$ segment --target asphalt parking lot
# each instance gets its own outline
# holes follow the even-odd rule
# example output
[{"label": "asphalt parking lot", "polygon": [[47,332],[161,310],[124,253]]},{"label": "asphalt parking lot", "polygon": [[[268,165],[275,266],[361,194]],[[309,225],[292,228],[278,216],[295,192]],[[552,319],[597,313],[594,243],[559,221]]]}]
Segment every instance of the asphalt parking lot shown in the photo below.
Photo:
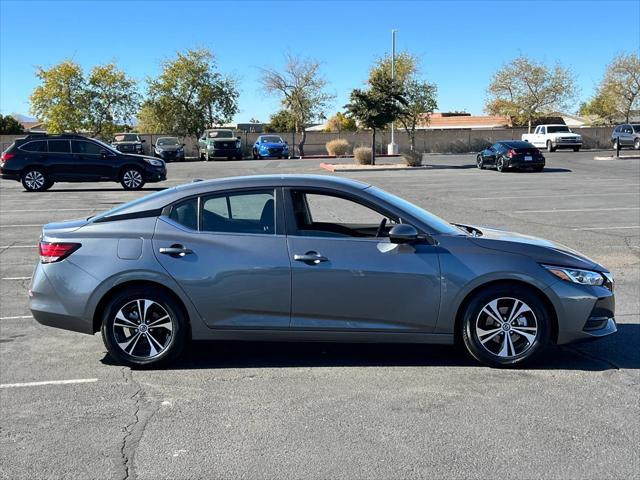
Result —
[{"label": "asphalt parking lot", "polygon": [[[359,172],[340,175],[367,181],[408,199],[449,220],[498,227],[556,240],[611,268],[616,278],[618,334],[598,342],[553,348],[526,369],[502,370],[480,367],[455,348],[412,345],[257,344],[205,343],[193,345],[189,354],[172,369],[144,371],[113,366],[98,335],[92,337],[40,326],[32,319],[26,306],[29,279],[37,258],[37,242],[42,223],[93,214],[161,188],[200,178],[267,173],[327,173],[318,167],[319,160],[274,160],[169,164],[169,181],[150,185],[142,192],[124,192],[118,184],[57,184],[47,193],[25,193],[17,182],[0,181],[0,476],[7,479],[60,477],[109,479],[206,478],[636,478],[640,477],[640,179],[640,159],[596,161],[593,152],[559,152],[547,154],[547,169],[542,173],[501,173],[475,170],[473,155],[429,155],[430,169],[407,172]],[[30,384],[62,380],[79,380],[74,383]]]}]

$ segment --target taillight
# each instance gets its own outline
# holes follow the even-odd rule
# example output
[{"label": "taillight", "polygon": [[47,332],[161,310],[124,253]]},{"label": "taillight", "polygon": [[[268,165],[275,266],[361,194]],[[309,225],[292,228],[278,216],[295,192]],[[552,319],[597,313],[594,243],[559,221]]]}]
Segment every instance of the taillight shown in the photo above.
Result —
[{"label": "taillight", "polygon": [[8,162],[11,158],[15,157],[16,154],[15,153],[3,152],[0,158],[0,162],[1,161],[4,163]]},{"label": "taillight", "polygon": [[517,155],[516,151],[514,149],[510,149],[507,153],[507,155],[510,159],[511,158]]},{"label": "taillight", "polygon": [[50,243],[41,241],[39,244],[40,259],[41,263],[54,263],[62,260],[66,258],[82,246],[78,243]]}]

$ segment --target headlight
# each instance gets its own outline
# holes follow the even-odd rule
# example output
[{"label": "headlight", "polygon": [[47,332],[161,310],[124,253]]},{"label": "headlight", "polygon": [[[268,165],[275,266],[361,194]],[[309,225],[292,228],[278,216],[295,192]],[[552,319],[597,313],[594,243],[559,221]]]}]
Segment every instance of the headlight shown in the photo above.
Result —
[{"label": "headlight", "polygon": [[236,141],[236,148],[240,148],[241,146],[241,141]]},{"label": "headlight", "polygon": [[551,273],[557,277],[565,281],[586,285],[599,286],[603,285],[605,278],[601,273],[592,271],[547,265],[541,265]]},{"label": "headlight", "polygon": [[148,163],[153,166],[163,166],[163,162],[159,160],[155,159],[144,158],[144,160]]}]

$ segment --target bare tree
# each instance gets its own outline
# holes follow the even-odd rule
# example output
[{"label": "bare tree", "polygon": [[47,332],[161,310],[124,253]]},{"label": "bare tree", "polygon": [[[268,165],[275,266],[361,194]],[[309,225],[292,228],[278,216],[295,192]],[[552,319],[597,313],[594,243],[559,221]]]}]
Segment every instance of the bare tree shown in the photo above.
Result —
[{"label": "bare tree", "polygon": [[281,72],[274,68],[266,68],[262,70],[261,82],[266,92],[270,94],[275,94],[279,96],[283,107],[294,119],[296,132],[301,133],[301,137],[298,145],[300,156],[304,156],[304,146],[306,139],[306,126],[311,122],[320,118],[324,118],[324,113],[334,96],[326,92],[326,82],[320,75],[320,63],[316,61],[287,55],[285,69]]},{"label": "bare tree", "polygon": [[485,109],[491,114],[509,116],[517,123],[527,123],[530,132],[532,121],[537,117],[555,110],[562,110],[568,108],[569,103],[575,98],[576,92],[575,80],[571,71],[557,64],[552,69],[541,63],[537,63],[524,56],[520,56],[496,72],[487,90],[488,98]]}]

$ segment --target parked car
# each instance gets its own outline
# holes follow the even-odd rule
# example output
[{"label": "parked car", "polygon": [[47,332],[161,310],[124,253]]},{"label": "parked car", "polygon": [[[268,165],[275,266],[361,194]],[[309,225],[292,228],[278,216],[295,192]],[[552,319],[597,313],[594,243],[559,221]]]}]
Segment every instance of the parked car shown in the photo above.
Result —
[{"label": "parked car", "polygon": [[582,146],[582,136],[574,133],[565,125],[541,125],[537,126],[533,134],[522,134],[522,140],[526,141],[539,148],[546,148],[548,152],[553,152],[557,149],[573,149],[574,152],[578,152]]},{"label": "parked car", "polygon": [[161,137],[156,140],[154,147],[154,156],[161,158],[166,162],[177,161],[184,161],[185,157],[185,153],[184,148],[187,144],[179,142],[178,138],[174,137]]},{"label": "parked car", "polygon": [[30,135],[24,138],[16,140],[2,155],[0,163],[1,178],[21,181],[26,191],[43,191],[49,189],[56,182],[91,182],[110,181],[119,182],[127,190],[136,190],[142,188],[146,182],[158,182],[166,179],[166,166],[162,160],[133,154],[125,154],[102,142],[77,135]]},{"label": "parked car", "polygon": [[516,169],[521,170],[525,169],[539,172],[543,170],[545,165],[545,158],[540,151],[529,142],[513,140],[508,140],[504,141],[499,141],[481,152],[477,156],[476,162],[479,169],[494,168],[499,172],[503,172],[509,169]]},{"label": "parked car", "polygon": [[204,131],[198,142],[199,146],[199,155],[202,160],[206,161],[217,158],[226,158],[229,160],[234,159],[241,160],[243,157],[241,139],[239,136],[235,136],[234,131],[230,129],[209,129]]},{"label": "parked car", "polygon": [[546,344],[600,338],[615,332],[613,278],[606,268],[580,254],[554,242],[494,229],[452,224],[400,198],[368,184],[340,177],[278,174],[201,181],[158,192],[90,218],[44,225],[40,243],[40,259],[31,281],[29,303],[34,318],[42,324],[88,334],[100,331],[112,359],[126,365],[151,365],[177,358],[189,339],[377,342],[406,342],[452,344],[459,338],[473,357],[484,363],[497,366],[517,365],[537,355]]},{"label": "parked car", "polygon": [[271,158],[287,158],[289,155],[289,149],[288,142],[284,141],[279,135],[260,135],[254,144],[252,150],[252,155],[254,159]]},{"label": "parked car", "polygon": [[640,150],[640,124],[623,124],[615,127],[612,133],[611,140],[614,151],[618,149],[618,143],[620,148],[631,147],[637,150]]},{"label": "parked car", "polygon": [[132,133],[118,133],[113,136],[111,143],[114,148],[124,153],[144,154],[144,144],[146,140],[141,138],[138,134]]}]

